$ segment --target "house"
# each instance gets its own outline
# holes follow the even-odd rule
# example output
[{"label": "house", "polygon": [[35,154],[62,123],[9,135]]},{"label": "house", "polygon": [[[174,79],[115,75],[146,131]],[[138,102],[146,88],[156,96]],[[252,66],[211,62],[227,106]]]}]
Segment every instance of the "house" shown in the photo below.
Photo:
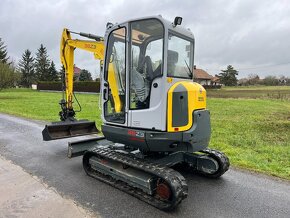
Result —
[{"label": "house", "polygon": [[195,64],[194,66],[194,79],[193,77],[194,82],[196,82],[204,86],[204,87],[211,88],[219,88],[223,85],[220,83],[220,79],[216,76],[213,76],[207,73],[205,70],[196,68]]},{"label": "house", "polygon": [[194,82],[196,82],[202,85],[212,85],[212,81],[214,78],[214,77],[210,75],[205,71],[201,69],[197,69],[195,65],[194,68]]},{"label": "house", "polygon": [[214,86],[220,86],[221,85],[220,80],[221,79],[216,76],[214,76],[211,81],[211,85]]},{"label": "house", "polygon": [[79,80],[80,72],[81,74],[81,69],[74,65],[74,80],[77,81]]}]

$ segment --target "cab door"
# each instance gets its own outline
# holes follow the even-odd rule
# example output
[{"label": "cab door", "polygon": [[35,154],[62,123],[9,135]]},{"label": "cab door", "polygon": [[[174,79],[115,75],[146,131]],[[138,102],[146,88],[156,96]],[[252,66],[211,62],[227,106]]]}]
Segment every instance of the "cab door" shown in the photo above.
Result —
[{"label": "cab door", "polygon": [[134,21],[130,23],[130,33],[131,37],[130,44],[130,59],[129,81],[130,87],[128,95],[130,100],[129,104],[130,108],[129,113],[129,126],[134,128],[151,129],[165,131],[166,129],[166,97],[167,93],[164,90],[163,66],[164,34],[164,26],[158,19],[154,18]]},{"label": "cab door", "polygon": [[127,125],[126,92],[127,92],[126,81],[126,49],[127,45],[126,40],[127,30],[126,26],[117,26],[119,27],[111,31],[108,36],[106,46],[106,51],[104,71],[104,75],[102,85],[102,91],[103,113],[103,119],[105,123],[110,123],[125,126]]}]

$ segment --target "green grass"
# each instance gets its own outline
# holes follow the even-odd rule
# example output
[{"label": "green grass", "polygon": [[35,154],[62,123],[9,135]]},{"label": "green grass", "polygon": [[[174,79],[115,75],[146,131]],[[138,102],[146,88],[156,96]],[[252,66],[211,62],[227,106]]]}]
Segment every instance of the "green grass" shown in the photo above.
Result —
[{"label": "green grass", "polygon": [[[48,121],[58,121],[59,119],[58,114],[60,110],[59,102],[63,95],[59,92],[41,92],[33,90],[27,89],[8,89],[0,92],[0,112],[33,119]],[[78,113],[77,116],[78,119],[84,119],[95,120],[99,127],[101,123],[99,104],[99,94],[76,94],[77,98],[82,106],[82,112]],[[77,103],[75,103],[75,110],[79,109],[78,108]]]},{"label": "green grass", "polygon": [[227,91],[234,90],[242,90],[240,91],[249,90],[265,90],[263,91],[275,90],[279,91],[280,90],[286,90],[290,91],[290,86],[270,86],[259,85],[255,86],[234,86],[226,87],[222,87],[223,90],[229,90]]},{"label": "green grass", "polygon": [[[252,170],[287,179],[290,179],[290,101],[283,98],[277,99],[262,97],[254,99],[247,93],[246,98],[214,98],[210,94],[208,100],[208,107],[211,112],[212,134],[210,147],[218,149],[226,153],[229,157],[232,165],[238,167]],[[7,113],[28,118],[49,121],[57,121],[60,108],[58,104],[62,93],[41,92],[24,89],[9,89],[0,92],[0,112]],[[82,112],[78,114],[78,118],[85,118],[91,120],[96,120],[98,126],[101,126],[100,111],[98,104],[99,95],[89,94],[76,94],[83,108]],[[228,88],[217,91],[228,92],[239,89],[241,97],[248,90],[254,93],[258,90],[271,91],[281,90],[290,92],[289,86],[285,88],[263,87],[255,87],[251,89],[242,89],[239,87],[235,88]],[[212,93],[217,90],[211,90]]]},{"label": "green grass", "polygon": [[209,90],[207,91],[208,97],[221,98],[250,98],[255,99],[259,98],[266,99],[275,99],[286,100],[290,100],[290,86],[246,86],[241,87],[222,87],[222,89],[217,89]]},{"label": "green grass", "polygon": [[231,163],[235,166],[253,170],[280,177],[290,179],[290,102],[278,100],[250,99],[222,99],[208,98],[208,107],[211,112],[212,132],[210,147],[219,149],[227,154],[230,158]]}]

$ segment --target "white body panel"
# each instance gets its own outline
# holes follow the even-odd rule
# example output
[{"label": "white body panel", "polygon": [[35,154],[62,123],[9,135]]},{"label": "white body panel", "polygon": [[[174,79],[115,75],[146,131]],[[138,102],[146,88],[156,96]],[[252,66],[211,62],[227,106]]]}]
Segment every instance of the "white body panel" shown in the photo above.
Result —
[{"label": "white body panel", "polygon": [[149,109],[134,110],[130,110],[129,113],[129,122],[128,122],[131,127],[148,129],[152,129],[164,131],[166,130],[166,115],[167,95],[167,91],[165,91],[165,86],[162,78],[157,78],[152,82],[158,84],[158,88],[151,87],[151,92],[150,105]]}]

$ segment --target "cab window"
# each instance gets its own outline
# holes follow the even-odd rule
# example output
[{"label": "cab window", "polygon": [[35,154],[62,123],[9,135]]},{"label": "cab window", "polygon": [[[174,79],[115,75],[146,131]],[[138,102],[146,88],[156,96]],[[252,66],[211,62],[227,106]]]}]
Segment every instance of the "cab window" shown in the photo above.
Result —
[{"label": "cab window", "polygon": [[144,109],[149,108],[150,98],[151,85],[153,80],[157,77],[161,76],[163,67],[163,52],[164,30],[162,23],[156,19],[148,19],[144,20],[136,21],[131,23],[131,54],[130,79],[130,109]]},{"label": "cab window", "polygon": [[192,79],[193,74],[192,76],[193,52],[193,42],[190,41],[177,36],[170,33],[169,36],[168,45],[168,49],[167,70],[167,76],[170,77],[184,78],[188,79]]}]

